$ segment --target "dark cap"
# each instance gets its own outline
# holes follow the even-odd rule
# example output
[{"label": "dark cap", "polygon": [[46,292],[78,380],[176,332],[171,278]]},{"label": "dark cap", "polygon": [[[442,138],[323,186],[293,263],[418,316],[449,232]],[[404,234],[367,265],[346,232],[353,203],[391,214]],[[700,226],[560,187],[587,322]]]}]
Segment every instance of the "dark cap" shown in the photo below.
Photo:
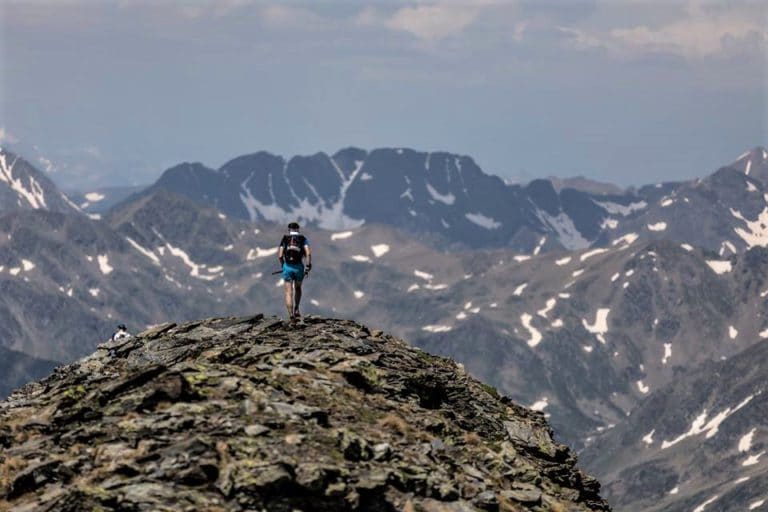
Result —
[{"label": "dark cap", "polygon": [[288,225],[288,229],[292,230],[296,230],[300,229],[300,227],[298,223],[296,222],[292,222]]}]

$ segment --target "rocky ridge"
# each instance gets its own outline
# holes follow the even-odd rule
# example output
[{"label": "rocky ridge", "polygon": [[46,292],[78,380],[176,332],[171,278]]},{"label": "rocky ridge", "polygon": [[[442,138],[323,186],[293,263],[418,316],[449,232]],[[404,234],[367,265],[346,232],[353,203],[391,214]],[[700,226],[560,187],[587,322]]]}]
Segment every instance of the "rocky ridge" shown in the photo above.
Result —
[{"label": "rocky ridge", "polygon": [[244,318],[223,318],[154,327],[134,338],[103,344],[95,353],[17,391],[0,406],[0,510],[311,510],[463,511],[482,510],[610,510],[598,494],[599,483],[575,468],[576,459],[566,446],[556,443],[543,415],[517,405],[466,374],[460,365],[407,346],[403,341],[352,322],[311,317],[294,326],[261,314]]},{"label": "rocky ridge", "polygon": [[0,147],[0,214],[18,210],[44,210],[67,213],[79,212],[78,207],[71,202],[56,186],[46,174],[36,168],[25,159],[5,148]]}]

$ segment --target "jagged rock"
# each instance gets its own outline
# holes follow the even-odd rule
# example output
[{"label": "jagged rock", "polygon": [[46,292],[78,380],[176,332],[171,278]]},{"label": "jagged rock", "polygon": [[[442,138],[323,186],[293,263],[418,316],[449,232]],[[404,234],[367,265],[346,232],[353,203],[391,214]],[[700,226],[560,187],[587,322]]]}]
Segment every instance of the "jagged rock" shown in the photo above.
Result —
[{"label": "jagged rock", "polygon": [[278,319],[257,315],[246,318],[215,318],[181,325],[167,324],[107,347],[20,390],[0,404],[0,510],[214,510],[425,511],[610,510],[598,494],[599,484],[576,469],[575,460],[566,447],[555,443],[543,416],[489,392],[452,362],[411,348],[399,340],[348,321],[307,317],[302,325],[289,326]]}]

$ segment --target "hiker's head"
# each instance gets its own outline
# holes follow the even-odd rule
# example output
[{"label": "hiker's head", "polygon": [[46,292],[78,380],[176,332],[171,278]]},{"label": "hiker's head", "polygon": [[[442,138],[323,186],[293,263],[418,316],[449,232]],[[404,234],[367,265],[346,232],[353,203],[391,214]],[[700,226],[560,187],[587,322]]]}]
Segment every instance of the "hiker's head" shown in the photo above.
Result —
[{"label": "hiker's head", "polygon": [[300,229],[300,227],[298,223],[296,222],[291,222],[290,224],[289,222],[288,229],[291,231],[299,231]]},{"label": "hiker's head", "polygon": [[117,327],[118,330],[127,330],[125,324],[119,324]]}]

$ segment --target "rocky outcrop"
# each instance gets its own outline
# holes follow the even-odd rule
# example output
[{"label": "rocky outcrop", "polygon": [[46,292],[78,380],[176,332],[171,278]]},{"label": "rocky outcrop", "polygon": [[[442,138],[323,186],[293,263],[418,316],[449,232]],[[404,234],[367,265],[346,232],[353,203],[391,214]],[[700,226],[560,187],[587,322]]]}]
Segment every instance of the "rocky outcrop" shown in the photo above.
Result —
[{"label": "rocky outcrop", "polygon": [[0,510],[306,510],[429,511],[515,510],[567,511],[610,509],[598,494],[599,482],[579,472],[569,448],[555,442],[543,415],[519,406],[467,375],[459,364],[409,347],[398,339],[351,322],[309,317],[301,325],[287,325],[276,317],[212,319],[179,325],[162,325],[133,338],[104,344],[92,355],[55,371],[50,377],[19,390],[0,406]]}]

